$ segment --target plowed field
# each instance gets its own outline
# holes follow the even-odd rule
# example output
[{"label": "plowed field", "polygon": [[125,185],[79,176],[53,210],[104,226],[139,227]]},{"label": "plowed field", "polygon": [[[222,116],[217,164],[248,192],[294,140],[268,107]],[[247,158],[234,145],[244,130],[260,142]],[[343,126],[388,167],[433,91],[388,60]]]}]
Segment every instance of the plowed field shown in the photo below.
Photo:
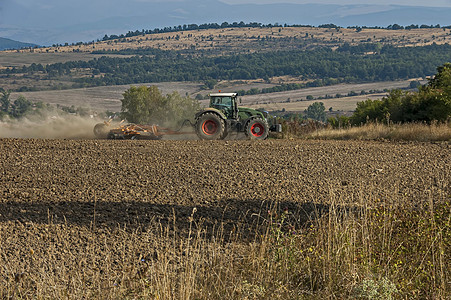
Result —
[{"label": "plowed field", "polygon": [[[379,201],[412,208],[431,201],[445,201],[450,193],[451,171],[451,148],[449,144],[340,141],[303,141],[271,140],[255,142],[251,141],[135,141],[0,139],[0,263],[0,286],[8,287],[0,295],[14,295],[14,284],[26,276],[33,278],[23,289],[22,297],[39,294],[61,296],[46,285],[48,281],[43,274],[51,274],[55,285],[83,296],[85,289],[72,286],[77,280],[68,275],[74,267],[88,270],[103,278],[106,268],[113,273],[112,261],[107,262],[109,267],[95,260],[101,257],[142,257],[136,252],[160,248],[159,242],[141,244],[148,240],[151,229],[169,225],[186,236],[192,227],[203,226],[212,230],[222,224],[227,234],[241,227],[242,241],[247,240],[247,230],[268,216],[268,209],[278,208],[293,211],[293,220],[298,225],[311,219],[314,213],[333,204],[350,208],[370,205]],[[128,240],[138,244],[123,246],[117,239]],[[135,241],[126,234],[134,234]]]},{"label": "plowed field", "polygon": [[406,144],[367,142],[293,141],[266,141],[262,142],[240,141],[214,142],[192,141],[113,141],[93,140],[81,141],[59,140],[23,140],[6,139],[0,141],[0,212],[1,222],[16,221],[48,222],[48,210],[55,221],[87,226],[93,219],[93,203],[97,202],[96,217],[97,224],[146,223],[154,217],[167,217],[174,208],[176,214],[187,215],[195,207],[205,218],[213,220],[224,217],[224,209],[228,207],[225,216],[234,219],[250,210],[259,211],[259,201],[297,203],[328,203],[333,192],[339,190],[348,204],[357,203],[362,192],[390,198],[402,194],[406,201],[413,204],[423,200],[426,190],[436,196],[449,188],[451,153],[449,144]]}]

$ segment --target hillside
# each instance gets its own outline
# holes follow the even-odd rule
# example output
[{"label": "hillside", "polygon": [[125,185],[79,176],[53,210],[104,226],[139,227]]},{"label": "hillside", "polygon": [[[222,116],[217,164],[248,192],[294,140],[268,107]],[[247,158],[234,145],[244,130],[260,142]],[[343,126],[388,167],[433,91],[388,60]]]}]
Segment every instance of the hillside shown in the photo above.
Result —
[{"label": "hillside", "polygon": [[[15,91],[14,97],[26,92],[27,99],[60,104],[89,106],[98,109],[116,109],[123,91],[131,84],[164,85],[169,82],[190,83],[196,88],[179,91],[183,94],[187,93],[193,97],[203,98],[212,89],[220,89],[237,92],[244,96],[249,104],[274,110],[302,111],[308,103],[307,96],[313,96],[315,100],[324,101],[335,110],[352,110],[356,102],[376,95],[381,96],[388,89],[395,87],[409,88],[411,81],[420,81],[436,73],[436,67],[451,60],[451,28],[432,28],[392,30],[360,28],[274,27],[253,27],[185,30],[163,33],[141,34],[135,32],[113,39],[106,35],[105,40],[93,43],[80,43],[73,45],[0,52],[0,75],[3,89]],[[81,88],[90,88],[99,87],[94,98],[86,96]],[[354,97],[345,104],[336,103],[340,98],[348,95]],[[361,85],[373,82],[378,83],[372,88]],[[67,90],[68,93],[51,93],[52,90]],[[335,89],[336,84],[346,84],[343,88]],[[60,95],[62,99],[55,99],[55,95]]]},{"label": "hillside", "polygon": [[383,45],[392,45],[400,47],[420,46],[451,43],[451,28],[426,28],[406,30],[334,28],[321,28],[309,26],[302,27],[259,27],[255,28],[247,27],[191,30],[162,33],[144,34],[129,37],[121,36],[115,39],[89,43],[79,43],[70,45],[54,47],[47,47],[29,50],[21,50],[21,52],[43,53],[80,52],[92,52],[154,49],[193,52],[201,50],[208,55],[218,55],[267,51],[298,49],[307,50],[322,46],[332,48],[338,47],[346,43],[357,45],[364,43],[379,43]]},{"label": "hillside", "polygon": [[16,41],[9,39],[0,37],[0,51],[12,49],[19,49],[27,47],[33,47],[37,46],[37,45],[29,43],[25,43]]}]

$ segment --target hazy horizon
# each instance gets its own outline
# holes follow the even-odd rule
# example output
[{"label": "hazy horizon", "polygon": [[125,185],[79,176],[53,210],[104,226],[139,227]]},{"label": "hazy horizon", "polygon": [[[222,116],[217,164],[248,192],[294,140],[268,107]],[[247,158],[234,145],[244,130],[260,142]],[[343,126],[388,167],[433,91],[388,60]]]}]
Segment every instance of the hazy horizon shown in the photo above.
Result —
[{"label": "hazy horizon", "polygon": [[379,1],[333,0],[222,0],[129,0],[125,2],[121,0],[80,0],[76,1],[46,0],[0,0],[0,37],[7,38],[17,41],[46,45],[57,43],[88,41],[100,39],[106,34],[121,34],[131,31],[189,24],[248,22],[291,24],[318,25],[332,23],[343,27],[352,26],[379,26],[383,27],[394,24],[408,25],[412,24],[443,25],[451,25],[451,0],[433,0],[426,2],[415,0],[411,1],[403,0],[393,1],[383,0]]}]

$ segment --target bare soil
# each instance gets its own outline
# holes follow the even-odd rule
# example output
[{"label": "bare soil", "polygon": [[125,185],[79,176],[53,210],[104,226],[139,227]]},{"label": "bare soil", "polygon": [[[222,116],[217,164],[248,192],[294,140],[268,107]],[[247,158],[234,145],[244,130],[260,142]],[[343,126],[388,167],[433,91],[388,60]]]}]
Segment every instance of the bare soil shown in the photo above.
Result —
[{"label": "bare soil", "polygon": [[[436,204],[445,205],[448,213],[437,217],[437,222],[449,220],[449,200],[451,176],[451,149],[450,144],[281,140],[251,141],[143,141],[0,139],[0,296],[5,299],[26,298],[78,299],[173,298],[223,299],[226,292],[229,299],[241,299],[248,294],[234,290],[233,286],[248,283],[241,272],[256,264],[272,265],[277,258],[270,248],[267,256],[260,255],[264,248],[255,247],[271,219],[283,221],[283,211],[306,241],[312,231],[327,241],[327,232],[337,232],[333,244],[339,243],[330,253],[346,260],[348,244],[387,238],[394,252],[375,247],[375,255],[399,255],[406,269],[421,265],[434,242],[440,243],[443,261],[446,265],[449,243],[445,228],[439,234],[416,230],[422,225],[399,222],[368,224],[373,218],[352,219],[356,233],[374,228],[374,235],[356,236],[354,241],[347,236],[348,227],[330,228],[341,222],[341,215],[359,211],[384,213],[374,218],[392,218],[390,211],[411,213],[416,210],[431,211]],[[277,273],[284,271],[288,264],[308,261],[299,274],[305,276],[313,263],[307,259],[319,257],[318,270],[328,266],[323,261],[331,243],[304,245],[293,244],[296,253],[308,252],[310,256],[284,261]],[[410,256],[399,250],[407,241],[419,249],[418,260],[409,261]],[[396,232],[407,226],[415,227],[404,240],[397,241]],[[274,278],[266,269],[258,268],[253,277]],[[286,244],[275,235],[269,244],[279,247]],[[281,299],[293,299],[293,293],[277,291]],[[340,287],[351,278],[340,275]],[[359,256],[364,246],[359,246],[351,255]],[[310,293],[331,294],[328,290],[315,290]],[[359,262],[351,256],[352,266],[360,267]],[[346,264],[332,265],[333,269],[346,268]],[[221,272],[232,273],[226,278]],[[424,240],[425,247],[417,246]],[[317,249],[325,251],[318,255]]]},{"label": "bare soil", "polygon": [[209,227],[219,222],[225,222],[231,228],[242,220],[253,224],[263,207],[275,202],[291,208],[308,203],[327,205],[333,198],[334,190],[346,196],[341,202],[351,206],[359,205],[360,193],[372,193],[375,198],[398,199],[400,194],[410,206],[429,199],[423,199],[426,190],[432,199],[441,198],[450,192],[451,172],[451,148],[449,144],[430,144],[412,143],[270,140],[257,142],[247,141],[141,141],[0,139],[0,224],[33,223],[62,223],[85,227],[92,226],[92,221],[98,226],[114,227],[119,224],[130,226],[150,226],[156,222],[168,222],[174,214],[179,218],[179,226],[183,228],[193,209],[197,209],[196,217]]}]

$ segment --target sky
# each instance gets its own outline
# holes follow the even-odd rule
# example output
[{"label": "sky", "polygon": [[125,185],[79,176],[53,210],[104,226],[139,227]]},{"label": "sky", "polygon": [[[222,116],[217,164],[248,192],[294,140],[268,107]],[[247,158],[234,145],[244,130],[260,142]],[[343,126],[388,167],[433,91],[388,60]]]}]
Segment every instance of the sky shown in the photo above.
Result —
[{"label": "sky", "polygon": [[[451,25],[451,0],[285,0],[90,0],[0,0],[0,37],[43,45],[66,42],[88,41],[102,37],[106,34],[118,34],[132,30],[151,29],[186,24],[216,23],[238,21],[267,23],[307,24],[316,25],[332,23],[342,26],[362,25],[367,26],[386,26],[397,23],[402,25],[417,24],[432,24]],[[272,6],[242,6],[238,9],[228,4],[280,4],[284,3],[303,4],[322,4],[309,6],[305,8],[284,5]],[[392,5],[405,6],[420,6],[420,8],[400,9]],[[338,9],[336,5],[358,5],[356,6],[343,6]],[[432,8],[425,9],[421,6],[427,6]],[[324,4],[336,4],[329,6]],[[438,9],[433,7],[444,7]]]},{"label": "sky", "polygon": [[[233,4],[253,3],[258,4],[281,3],[294,3],[303,4],[307,3],[322,4],[336,4],[340,5],[353,4],[388,5],[395,5],[418,6],[451,7],[451,0],[430,0],[426,1],[422,0],[219,0],[222,2]],[[145,2],[149,3],[156,2],[187,2],[191,0],[134,0],[134,2]],[[36,1],[32,0],[0,0],[0,5],[9,2],[13,2],[27,4],[31,4]],[[112,1],[108,0],[92,0],[92,2],[103,3],[106,5]],[[68,2],[73,2],[73,0],[66,0]],[[44,2],[52,2],[51,0]],[[58,1],[60,2],[65,0],[62,0]],[[44,1],[37,1],[40,2]]]},{"label": "sky", "polygon": [[388,5],[395,5],[418,6],[441,7],[451,7],[451,0],[430,0],[428,1],[420,0],[359,0],[220,0],[223,2],[231,4],[253,3],[258,4],[281,3],[294,3],[303,4],[307,3],[324,4],[336,4],[340,5],[353,4]]}]

